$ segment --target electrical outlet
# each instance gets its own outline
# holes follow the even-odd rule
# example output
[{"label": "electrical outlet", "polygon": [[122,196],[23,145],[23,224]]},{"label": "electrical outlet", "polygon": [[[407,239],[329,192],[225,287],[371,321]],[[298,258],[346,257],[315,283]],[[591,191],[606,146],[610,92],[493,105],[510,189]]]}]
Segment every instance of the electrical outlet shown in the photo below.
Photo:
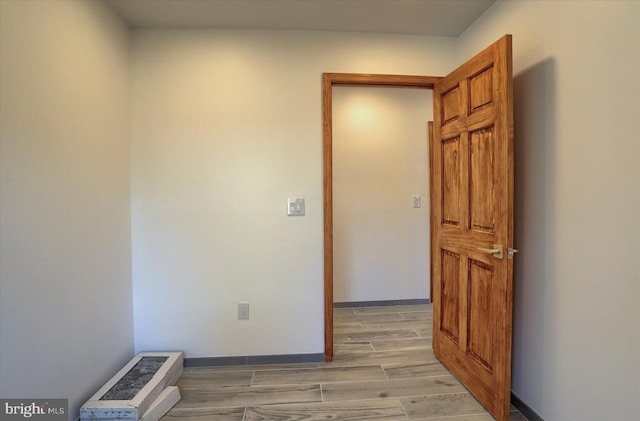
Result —
[{"label": "electrical outlet", "polygon": [[238,304],[238,320],[249,320],[249,302],[241,302],[239,303]]}]

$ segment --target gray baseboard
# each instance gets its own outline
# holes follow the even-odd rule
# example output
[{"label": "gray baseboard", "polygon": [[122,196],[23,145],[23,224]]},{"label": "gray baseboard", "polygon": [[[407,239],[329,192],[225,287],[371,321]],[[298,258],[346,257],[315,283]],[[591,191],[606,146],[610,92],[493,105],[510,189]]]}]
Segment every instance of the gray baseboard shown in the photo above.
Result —
[{"label": "gray baseboard", "polygon": [[544,421],[544,419],[540,416],[531,408],[525,403],[516,395],[511,391],[511,402],[514,407],[529,421]]},{"label": "gray baseboard", "polygon": [[370,301],[344,302],[334,302],[334,308],[361,307],[389,306],[413,305],[422,304],[430,304],[430,299],[403,299],[399,300],[392,300]]},{"label": "gray baseboard", "polygon": [[324,362],[324,353],[318,353],[314,354],[296,354],[274,355],[244,356],[218,357],[198,357],[184,358],[184,367],[203,367],[226,366],[239,366],[254,365],[277,364],[315,363]]}]

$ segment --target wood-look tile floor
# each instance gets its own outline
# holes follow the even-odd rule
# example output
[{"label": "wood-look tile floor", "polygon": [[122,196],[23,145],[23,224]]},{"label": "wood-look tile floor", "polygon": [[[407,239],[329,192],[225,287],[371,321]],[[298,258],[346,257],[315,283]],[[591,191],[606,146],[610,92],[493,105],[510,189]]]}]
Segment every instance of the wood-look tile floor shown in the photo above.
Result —
[{"label": "wood-look tile floor", "polygon": [[[165,421],[178,420],[254,421],[265,420],[413,420],[450,421],[489,421],[494,420],[484,409],[435,357],[431,347],[432,305],[412,305],[406,306],[351,308],[334,309],[334,361],[330,363],[187,368],[178,384],[183,399],[161,419]],[[527,421],[515,408],[511,414],[511,421]]]}]

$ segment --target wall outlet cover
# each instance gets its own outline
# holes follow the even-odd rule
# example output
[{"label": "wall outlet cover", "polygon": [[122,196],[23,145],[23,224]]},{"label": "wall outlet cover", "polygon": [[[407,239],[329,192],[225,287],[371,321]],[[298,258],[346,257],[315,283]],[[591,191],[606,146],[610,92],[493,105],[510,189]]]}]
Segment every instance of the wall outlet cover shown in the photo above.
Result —
[{"label": "wall outlet cover", "polygon": [[238,320],[249,320],[249,302],[241,302],[239,303],[238,304]]}]

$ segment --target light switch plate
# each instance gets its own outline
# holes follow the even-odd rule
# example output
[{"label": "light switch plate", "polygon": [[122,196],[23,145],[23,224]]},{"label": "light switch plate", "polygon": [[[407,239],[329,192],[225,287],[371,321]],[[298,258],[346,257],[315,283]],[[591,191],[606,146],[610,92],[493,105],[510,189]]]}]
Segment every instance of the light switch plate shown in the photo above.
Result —
[{"label": "light switch plate", "polygon": [[305,198],[287,198],[287,216],[305,216]]},{"label": "light switch plate", "polygon": [[413,208],[420,208],[421,206],[421,196],[419,195],[414,195],[413,198]]}]

